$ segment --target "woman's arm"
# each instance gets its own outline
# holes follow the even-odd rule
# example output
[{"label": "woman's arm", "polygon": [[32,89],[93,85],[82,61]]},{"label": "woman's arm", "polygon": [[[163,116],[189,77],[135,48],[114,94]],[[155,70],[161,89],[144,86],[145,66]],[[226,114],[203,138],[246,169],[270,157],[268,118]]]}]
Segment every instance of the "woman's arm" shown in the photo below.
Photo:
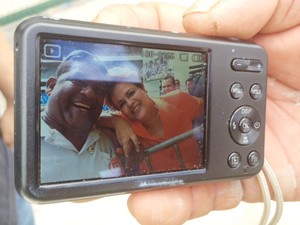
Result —
[{"label": "woman's arm", "polygon": [[134,151],[135,148],[136,153],[140,151],[139,141],[133,130],[128,122],[123,118],[119,116],[115,115],[110,115],[112,116],[101,116],[98,121],[96,125],[97,127],[102,128],[100,127],[111,128],[115,130],[115,132],[116,136],[119,143],[122,147],[126,158],[127,157]]},{"label": "woman's arm", "polygon": [[118,143],[122,146],[116,150],[118,155],[125,155],[124,167],[126,175],[132,175],[139,174],[139,167],[140,163],[144,158],[143,151],[140,151],[139,141],[133,130],[127,120],[126,120],[120,116],[114,115],[109,116],[101,116],[95,126],[99,127],[111,128],[115,130],[115,132]]}]

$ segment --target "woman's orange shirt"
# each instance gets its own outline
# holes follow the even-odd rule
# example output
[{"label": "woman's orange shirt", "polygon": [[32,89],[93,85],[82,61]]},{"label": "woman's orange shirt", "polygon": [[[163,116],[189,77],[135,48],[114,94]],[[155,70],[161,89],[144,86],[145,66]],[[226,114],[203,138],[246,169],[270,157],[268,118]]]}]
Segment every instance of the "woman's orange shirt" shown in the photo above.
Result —
[{"label": "woman's orange shirt", "polygon": [[[179,91],[172,91],[166,95],[153,99],[158,108],[163,127],[163,137],[154,136],[149,133],[140,122],[133,121],[129,121],[134,131],[139,138],[142,145],[145,149],[174,137],[190,130],[193,129],[193,121],[202,116],[204,111],[204,105],[202,99],[191,96],[186,93]],[[182,169],[173,146],[163,149],[149,155],[147,160],[151,164],[150,168],[145,159],[140,166],[140,173],[143,174],[155,172],[170,171],[174,171]],[[193,137],[186,139],[178,144],[179,149],[184,165],[186,169],[194,169],[203,167],[203,153],[198,142],[195,137]]]}]

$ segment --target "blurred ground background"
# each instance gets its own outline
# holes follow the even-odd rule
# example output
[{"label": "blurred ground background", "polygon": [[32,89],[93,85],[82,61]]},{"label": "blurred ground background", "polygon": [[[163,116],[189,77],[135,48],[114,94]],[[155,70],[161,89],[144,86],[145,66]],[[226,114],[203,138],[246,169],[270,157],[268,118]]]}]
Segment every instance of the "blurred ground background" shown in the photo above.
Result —
[{"label": "blurred ground background", "polygon": [[[128,195],[118,195],[120,196],[107,197],[84,203],[70,203],[70,202],[50,204],[40,205],[34,204],[33,206],[37,225],[81,225],[85,224],[92,225],[101,224],[105,225],[114,224],[133,225],[138,224],[128,211],[127,206],[127,201]],[[226,225],[233,225],[237,224],[250,225],[258,224],[262,211],[263,207],[262,203],[251,204],[242,202],[239,206],[233,209],[224,211],[218,211],[212,212],[206,216],[186,222],[186,225],[206,224],[215,225],[219,224]],[[54,6],[44,11],[36,13],[38,15],[53,16],[63,18],[90,21],[96,16],[98,11],[103,7],[110,4],[121,3],[137,3],[143,1],[141,0],[78,0],[65,3],[58,6]],[[300,224],[300,216],[298,215],[300,211],[300,202],[289,202],[284,205],[283,217],[278,225],[296,225]],[[36,4],[36,0],[24,0],[20,1],[14,0],[0,0],[1,4],[0,12],[0,16],[7,14],[11,11],[14,11],[16,7],[24,7]],[[17,20],[4,25],[4,30],[13,45],[13,34],[16,27],[21,21]],[[190,5],[192,1],[188,0],[184,1],[176,0],[163,0],[166,2],[171,2],[186,5]],[[4,100],[0,96],[0,101]]]}]

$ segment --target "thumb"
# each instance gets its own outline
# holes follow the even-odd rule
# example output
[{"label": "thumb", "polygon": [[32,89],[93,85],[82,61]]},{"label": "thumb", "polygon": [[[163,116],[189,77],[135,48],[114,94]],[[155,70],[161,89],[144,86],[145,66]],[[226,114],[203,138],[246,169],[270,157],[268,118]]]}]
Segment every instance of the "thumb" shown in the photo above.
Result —
[{"label": "thumb", "polygon": [[243,39],[248,39],[252,37],[262,29],[269,21],[277,7],[277,0],[270,0],[266,1],[256,0],[198,0],[185,12],[183,22],[185,28],[187,32],[196,34],[212,36],[235,37]]}]

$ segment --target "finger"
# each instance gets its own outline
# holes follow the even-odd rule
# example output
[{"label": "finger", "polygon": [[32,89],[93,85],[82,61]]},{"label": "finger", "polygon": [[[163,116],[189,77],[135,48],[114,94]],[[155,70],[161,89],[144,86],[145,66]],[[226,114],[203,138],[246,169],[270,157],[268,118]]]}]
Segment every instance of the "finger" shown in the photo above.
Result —
[{"label": "finger", "polygon": [[205,184],[201,184],[192,186],[191,188],[193,195],[193,205],[192,210],[191,219],[202,216],[208,213],[213,210],[224,210],[236,207],[240,203],[243,198],[244,194],[243,187],[240,180],[234,181],[220,182]]},{"label": "finger", "polygon": [[153,29],[158,29],[170,31],[185,32],[182,23],[182,16],[185,8],[179,6],[167,4],[146,3],[142,3],[137,5],[115,5],[107,7],[100,11],[96,18],[92,21],[96,22],[110,24],[129,26]]},{"label": "finger", "polygon": [[[269,74],[277,81],[282,83],[290,88],[300,91],[300,75],[299,70],[300,48],[300,26],[298,26],[283,32],[265,35],[260,35],[254,38],[255,42],[261,45],[266,49],[268,53],[269,63]],[[295,94],[292,100],[295,102],[299,104],[299,95]],[[268,89],[274,92],[277,90],[275,89]]]},{"label": "finger", "polygon": [[160,190],[156,190],[136,193],[131,195],[128,200],[128,207],[130,211],[135,217],[140,224],[149,225],[163,224],[166,225],[181,225],[190,218],[192,210],[193,203],[192,198],[192,193],[189,187],[179,187],[177,188],[173,188]]},{"label": "finger", "polygon": [[244,39],[248,39],[252,37],[262,29],[268,22],[272,16],[277,6],[277,0],[267,0],[269,1],[253,0],[197,0],[185,13],[183,21],[184,26],[187,32],[204,35],[215,36],[236,37]]},{"label": "finger", "polygon": [[131,138],[131,140],[133,143],[135,147],[136,152],[139,152],[140,150],[140,143],[136,135],[133,135],[129,138]]},{"label": "finger", "polygon": [[137,193],[132,194],[129,198],[128,203],[129,210],[141,224],[182,224],[187,220],[202,216],[213,210],[223,209],[227,209],[235,207],[239,204],[243,197],[243,188],[240,181],[232,181],[230,182],[223,182],[207,184],[196,185],[189,187],[180,187]]},{"label": "finger", "polygon": [[129,140],[126,138],[127,139],[123,139],[122,145],[124,152],[126,158],[130,155],[134,147],[134,146],[131,140]]},{"label": "finger", "polygon": [[[265,157],[271,165],[280,185],[284,198],[287,201],[300,200],[300,189],[296,186],[300,181],[300,169],[299,160],[300,162],[299,148],[294,147],[299,145],[299,139],[300,131],[299,127],[293,118],[287,114],[278,106],[277,102],[269,100],[267,106],[267,123],[265,137],[265,144],[267,147],[265,153]],[[280,121],[280,120],[284,121],[285,125],[280,127],[279,124],[273,121]],[[286,135],[281,135],[286,133],[290,140],[286,141]]]},{"label": "finger", "polygon": [[287,0],[283,1],[278,1],[278,4],[274,13],[269,21],[262,30],[263,33],[270,33],[282,31],[295,26],[300,23],[300,12],[299,14],[300,8],[300,2],[297,0],[298,1],[292,0]]},{"label": "finger", "polygon": [[117,150],[116,151],[117,155],[121,156],[125,155],[124,154],[123,148],[119,147],[115,149]]},{"label": "finger", "polygon": [[13,149],[14,145],[13,134],[9,135],[8,135],[5,133],[4,132],[2,139],[3,137],[3,141],[5,144],[9,149]]}]

